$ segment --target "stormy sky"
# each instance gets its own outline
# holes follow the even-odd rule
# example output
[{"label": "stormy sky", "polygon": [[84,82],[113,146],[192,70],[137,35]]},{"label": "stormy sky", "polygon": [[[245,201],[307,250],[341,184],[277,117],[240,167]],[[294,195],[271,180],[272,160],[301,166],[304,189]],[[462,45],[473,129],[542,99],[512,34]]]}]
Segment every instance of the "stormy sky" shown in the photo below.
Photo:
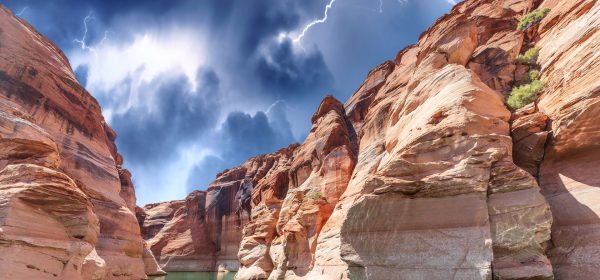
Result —
[{"label": "stormy sky", "polygon": [[52,40],[65,52],[79,81],[101,104],[104,116],[117,133],[117,145],[132,173],[139,205],[154,202],[182,198],[193,189],[205,189],[219,171],[238,165],[251,156],[271,152],[295,142],[302,142],[310,129],[310,117],[323,97],[330,93],[343,102],[353,93],[370,69],[388,59],[393,59],[400,49],[415,42],[420,34],[439,17],[450,10],[455,1],[449,0],[184,0],[179,1],[63,0],[0,1]]}]

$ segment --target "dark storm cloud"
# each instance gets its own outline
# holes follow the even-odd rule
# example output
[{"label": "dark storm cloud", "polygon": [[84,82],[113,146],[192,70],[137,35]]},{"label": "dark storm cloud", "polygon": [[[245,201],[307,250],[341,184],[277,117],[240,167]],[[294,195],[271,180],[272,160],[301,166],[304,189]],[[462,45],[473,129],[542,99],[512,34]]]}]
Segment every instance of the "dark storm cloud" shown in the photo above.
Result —
[{"label": "dark storm cloud", "polygon": [[[330,88],[333,84],[333,78],[326,65],[320,52],[316,51],[310,52],[303,51],[295,54],[290,40],[287,39],[280,43],[273,43],[269,44],[268,51],[258,59],[256,67],[256,72],[263,87],[269,87],[283,97],[299,97],[298,93],[302,94],[310,90]],[[307,96],[299,96],[304,98]]]},{"label": "dark storm cloud", "polygon": [[[247,95],[262,99],[269,103],[282,97],[290,98],[321,97],[333,90],[333,78],[319,50],[311,44],[309,52],[294,53],[289,39],[282,44],[276,42],[277,35],[299,29],[307,20],[311,20],[322,13],[324,1],[318,0],[297,1],[286,0],[236,1],[232,0],[204,1],[185,0],[173,1],[143,1],[139,0],[123,1],[112,0],[104,1],[85,1],[65,0],[47,1],[25,0],[14,1],[8,0],[5,4],[16,10],[29,6],[23,17],[30,22],[67,52],[81,46],[72,40],[83,38],[85,31],[83,20],[89,15],[85,40],[88,46],[94,46],[100,43],[105,36],[112,42],[127,42],[137,32],[162,28],[173,25],[180,26],[188,26],[208,31],[210,38],[205,38],[210,52],[209,57],[214,60],[212,67],[218,68],[223,72],[236,72],[236,83],[241,84]],[[81,80],[86,80],[84,75],[80,75]],[[309,103],[313,106],[318,100]]]},{"label": "dark storm cloud", "polygon": [[288,133],[284,134],[272,127],[267,116],[264,112],[260,111],[253,115],[241,112],[233,112],[229,114],[223,126],[225,144],[228,148],[224,154],[226,158],[239,162],[251,156],[261,154],[267,152],[276,150],[291,143],[294,139]]},{"label": "dark storm cloud", "polygon": [[266,112],[268,118],[269,118],[271,126],[274,130],[279,132],[284,141],[288,140],[293,141],[294,137],[291,129],[291,125],[287,118],[287,113],[290,112],[286,102],[282,100],[278,100],[270,106]]},{"label": "dark storm cloud", "polygon": [[223,139],[222,147],[223,153],[218,157],[210,155],[203,158],[193,168],[187,180],[189,190],[206,188],[210,182],[215,179],[215,175],[222,170],[242,163],[250,157],[261,154],[269,153],[286,146],[294,142],[293,136],[289,128],[289,124],[282,110],[285,106],[280,103],[271,107],[268,114],[260,111],[253,115],[241,112],[233,112],[229,114],[221,130],[219,139]]},{"label": "dark storm cloud", "polygon": [[[141,87],[140,91],[148,94],[140,95],[142,99],[153,98],[149,103],[150,107],[140,106],[131,109],[122,114],[115,114],[111,123],[118,134],[117,141],[120,152],[124,154],[126,161],[136,165],[157,164],[175,155],[178,147],[188,144],[213,127],[219,112],[218,98],[219,94],[219,79],[212,70],[200,70],[197,75],[198,90],[193,91],[189,82],[184,75],[172,77],[164,76],[158,77]],[[147,102],[146,99],[139,102]]]},{"label": "dark storm cloud", "polygon": [[[327,0],[174,0],[170,1],[122,0],[0,0],[14,12],[29,7],[21,16],[59,46],[73,62],[82,54],[102,61],[104,57],[94,57],[91,51],[82,49],[73,39],[82,39],[85,32],[83,20],[89,15],[85,41],[87,46],[102,48],[101,42],[115,50],[124,50],[142,36],[148,34],[156,40],[175,40],[179,38],[166,36],[181,31],[203,45],[196,50],[185,49],[189,57],[201,57],[203,70],[198,73],[198,89],[190,88],[190,75],[184,76],[177,65],[165,65],[165,71],[154,76],[150,81],[140,80],[146,67],[130,71],[117,81],[97,81],[103,77],[93,64],[78,64],[74,71],[78,80],[98,99],[117,134],[118,147],[137,182],[138,196],[142,203],[158,200],[181,198],[183,191],[173,198],[173,192],[164,191],[167,184],[173,188],[205,187],[220,170],[240,164],[248,157],[273,151],[303,138],[310,128],[310,117],[324,96],[332,93],[343,102],[360,83],[370,68],[387,59],[393,59],[397,51],[407,44],[414,43],[420,32],[450,7],[444,0],[410,1],[383,0],[384,13],[378,13],[379,2],[370,0],[352,0],[336,1],[329,13],[328,22],[314,26],[298,44],[292,44],[286,35],[296,36],[308,22],[322,17]],[[194,151],[201,150],[203,158],[192,162],[178,152],[192,146]],[[187,186],[171,185],[176,175],[189,182]],[[131,102],[135,103],[127,110],[121,110]],[[116,85],[105,89],[104,84]],[[190,169],[190,174],[179,174]],[[132,91],[138,98],[132,100]]]}]

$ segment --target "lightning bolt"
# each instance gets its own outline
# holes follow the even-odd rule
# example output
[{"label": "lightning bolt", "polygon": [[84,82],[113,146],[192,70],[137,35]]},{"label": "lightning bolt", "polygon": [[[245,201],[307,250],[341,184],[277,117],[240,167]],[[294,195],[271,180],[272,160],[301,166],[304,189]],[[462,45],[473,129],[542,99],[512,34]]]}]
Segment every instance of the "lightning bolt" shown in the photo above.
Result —
[{"label": "lightning bolt", "polygon": [[293,40],[294,43],[298,43],[305,35],[307,31],[315,25],[326,22],[326,21],[328,17],[328,12],[331,8],[333,4],[336,0],[330,0],[330,1],[326,6],[323,18],[315,20],[307,24],[299,35],[295,38]]},{"label": "lightning bolt", "polygon": [[28,6],[27,6],[23,8],[20,12],[15,15],[20,17],[28,8]]},{"label": "lightning bolt", "polygon": [[76,43],[80,44],[82,50],[91,50],[91,48],[90,47],[86,45],[86,40],[88,29],[88,24],[87,26],[89,20],[93,19],[91,11],[84,19],[83,21],[84,27],[84,33],[82,39],[74,39],[73,42]]},{"label": "lightning bolt", "polygon": [[277,100],[269,106],[267,110],[266,109],[265,114],[267,114],[277,105],[281,103],[285,103],[285,101],[281,99]]},{"label": "lightning bolt", "polygon": [[379,13],[383,13],[383,0],[379,0]]},{"label": "lightning bolt", "polygon": [[[95,47],[87,44],[86,41],[88,30],[88,22],[93,19],[94,19],[91,11],[83,20],[84,29],[84,33],[81,39],[74,39],[73,42],[79,44],[82,50],[87,50],[93,53],[95,53]],[[105,29],[103,38],[100,41],[96,46],[102,45],[107,39],[108,37],[108,34],[112,32]]]}]

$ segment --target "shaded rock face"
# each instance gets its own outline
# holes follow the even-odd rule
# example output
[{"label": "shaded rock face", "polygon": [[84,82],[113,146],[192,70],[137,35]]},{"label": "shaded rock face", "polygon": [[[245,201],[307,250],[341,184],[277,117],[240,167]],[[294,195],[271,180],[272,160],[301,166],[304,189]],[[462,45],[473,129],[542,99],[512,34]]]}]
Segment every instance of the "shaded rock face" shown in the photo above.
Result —
[{"label": "shaded rock face", "polygon": [[274,153],[252,158],[240,166],[220,173],[205,192],[195,191],[183,201],[173,201],[147,205],[136,210],[143,235],[162,268],[167,271],[192,271],[239,270],[237,278],[259,278],[305,277],[313,265],[317,239],[322,228],[329,218],[346,187],[356,161],[356,136],[343,105],[333,97],[327,96],[322,102],[312,119],[313,126],[304,144],[300,145],[295,144]]},{"label": "shaded rock face", "polygon": [[596,171],[600,160],[600,125],[598,118],[600,111],[600,45],[600,3],[596,1],[544,1],[540,6],[551,8],[551,12],[540,24],[535,35],[538,39],[537,45],[541,49],[538,61],[541,66],[542,80],[547,85],[538,103],[539,110],[548,116],[552,137],[547,143],[539,172],[539,180],[542,191],[550,205],[554,218],[552,229],[552,242],[554,246],[549,253],[557,279],[596,279],[600,273],[600,173]]},{"label": "shaded rock face", "polygon": [[[0,241],[0,276],[9,279],[142,279],[146,277],[143,241],[134,215],[135,195],[129,172],[121,168],[122,160],[114,144],[115,134],[105,123],[96,100],[78,84],[67,60],[60,50],[25,22],[13,16],[9,10],[0,5]],[[153,259],[146,259],[147,264],[153,263]]]},{"label": "shaded rock face", "polygon": [[[330,96],[325,98],[312,119],[312,128],[304,143],[273,154],[251,159],[239,167],[220,174],[208,190],[203,223],[210,243],[216,246],[211,253],[213,270],[219,267],[218,259],[227,260],[239,240],[237,279],[596,279],[600,269],[600,208],[599,197],[600,175],[594,168],[600,161],[600,125],[596,118],[599,114],[600,67],[600,3],[596,1],[471,0],[462,2],[421,35],[417,43],[399,52],[394,61],[385,62],[369,72],[364,82],[344,106]],[[545,87],[537,102],[514,112],[507,110],[505,100],[512,87],[520,82],[530,67],[516,62],[518,54],[534,46],[540,49],[538,64]],[[147,231],[165,231],[176,216],[150,214],[153,207],[146,206],[140,218]],[[547,17],[524,32],[515,31],[519,19],[536,8],[552,8]],[[270,156],[277,159],[261,176],[251,168]]]},{"label": "shaded rock face", "polygon": [[250,159],[240,166],[220,173],[206,191],[194,191],[184,200],[150,204],[136,210],[143,236],[162,269],[166,271],[237,271],[239,266],[238,255],[243,225],[249,223],[252,200],[258,201],[269,198],[283,199],[287,191],[288,177],[286,172],[289,168],[291,157],[298,145],[292,145],[273,154],[263,155]]},{"label": "shaded rock face", "polygon": [[150,204],[137,213],[145,213],[146,217],[142,226],[142,233],[147,242],[148,246],[158,261],[159,265],[169,271],[195,271],[212,270],[214,266],[214,256],[210,254],[215,252],[214,243],[209,239],[208,226],[205,221],[206,213],[204,207],[207,197],[206,192],[197,191],[190,194],[186,199],[162,204]]},{"label": "shaded rock face", "polygon": [[313,266],[318,238],[324,225],[326,224],[345,190],[356,162],[356,136],[349,119],[345,115],[343,104],[328,95],[321,103],[317,111],[313,116],[311,131],[302,145],[296,149],[288,174],[289,178],[288,191],[283,199],[263,201],[253,201],[252,215],[253,221],[244,228],[244,237],[240,247],[239,256],[242,261],[242,267],[236,276],[237,279],[252,279],[256,277],[274,279],[289,279],[305,277]]}]

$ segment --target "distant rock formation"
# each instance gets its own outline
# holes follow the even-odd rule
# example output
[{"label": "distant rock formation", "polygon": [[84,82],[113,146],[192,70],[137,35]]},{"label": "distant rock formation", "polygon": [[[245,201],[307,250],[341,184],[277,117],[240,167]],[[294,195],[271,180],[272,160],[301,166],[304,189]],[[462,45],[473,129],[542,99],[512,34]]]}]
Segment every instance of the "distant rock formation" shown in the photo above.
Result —
[{"label": "distant rock formation", "polygon": [[150,204],[136,210],[143,236],[162,268],[167,271],[237,271],[239,266],[238,255],[239,245],[242,238],[242,228],[250,219],[252,201],[259,201],[263,199],[283,199],[288,190],[288,173],[291,163],[291,156],[299,145],[291,145],[272,154],[264,155],[250,159],[240,166],[220,173],[215,181],[211,183],[207,191],[194,191],[182,200]]},{"label": "distant rock formation", "polygon": [[16,18],[6,7],[0,6],[0,274],[3,279],[145,279],[147,274],[164,274],[157,266],[154,259],[147,256],[134,212],[135,195],[129,172],[121,167],[122,160],[114,144],[115,134],[105,123],[96,100],[78,83],[63,52],[23,20]]}]

